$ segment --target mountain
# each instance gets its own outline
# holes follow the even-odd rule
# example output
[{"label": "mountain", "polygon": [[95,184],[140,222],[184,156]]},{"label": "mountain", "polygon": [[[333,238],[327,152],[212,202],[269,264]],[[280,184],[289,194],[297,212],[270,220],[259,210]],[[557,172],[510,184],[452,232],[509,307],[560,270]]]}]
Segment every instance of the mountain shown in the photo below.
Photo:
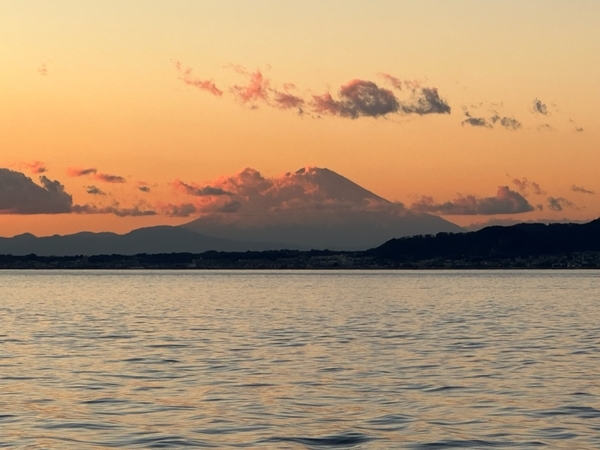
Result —
[{"label": "mountain", "polygon": [[159,226],[138,229],[123,235],[112,233],[98,233],[84,232],[64,236],[36,237],[30,234],[24,234],[10,238],[0,238],[0,254],[24,255],[33,254],[40,256],[95,255],[104,254],[112,254],[131,255],[141,253],[167,253],[182,252],[201,253],[209,250],[230,251],[238,251],[272,249],[281,248],[281,244],[255,243],[221,239],[200,234],[184,228],[167,226]]},{"label": "mountain", "polygon": [[474,232],[456,234],[440,233],[435,236],[419,236],[390,240],[379,247],[369,251],[370,255],[386,259],[401,261],[419,261],[437,258],[453,260],[480,258],[484,259],[497,258],[525,258],[546,255],[557,255],[577,252],[600,251],[600,218],[585,224],[568,223],[541,224],[523,223],[507,227],[493,226]]},{"label": "mountain", "polygon": [[228,194],[229,202],[223,206],[236,204],[235,212],[211,212],[181,227],[207,235],[225,239],[237,239],[249,242],[283,242],[288,248],[362,250],[377,246],[390,239],[405,236],[443,232],[461,232],[461,228],[437,216],[412,212],[400,204],[391,202],[365,189],[348,179],[326,168],[307,167],[281,177],[268,180],[263,178],[256,172],[249,176],[250,168],[216,186],[208,186],[214,190],[218,189]]}]

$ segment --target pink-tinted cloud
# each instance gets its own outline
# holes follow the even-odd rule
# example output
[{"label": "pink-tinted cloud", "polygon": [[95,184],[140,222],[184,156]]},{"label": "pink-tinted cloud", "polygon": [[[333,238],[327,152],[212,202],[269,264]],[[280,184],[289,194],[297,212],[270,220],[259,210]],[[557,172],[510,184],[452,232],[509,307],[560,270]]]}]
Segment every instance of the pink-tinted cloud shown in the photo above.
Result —
[{"label": "pink-tinted cloud", "polygon": [[43,76],[47,76],[48,74],[48,69],[46,64],[44,63],[43,63],[39,66],[38,71],[38,73]]},{"label": "pink-tinted cloud", "polygon": [[379,73],[378,75],[382,77],[387,81],[395,88],[399,90],[402,90],[402,86],[403,82],[398,78],[389,74],[385,73]]},{"label": "pink-tinted cloud", "polygon": [[421,212],[435,213],[443,215],[486,215],[515,214],[529,212],[534,210],[533,206],[520,194],[510,190],[508,186],[499,186],[496,196],[492,197],[479,198],[473,195],[460,196],[452,201],[448,201],[443,203],[436,203],[432,197],[425,196],[419,201],[412,204],[410,208],[414,211]]},{"label": "pink-tinted cloud", "polygon": [[31,162],[23,162],[18,165],[33,174],[41,174],[47,172],[48,170],[44,162],[38,161],[35,161]]},{"label": "pink-tinted cloud", "polygon": [[67,175],[70,177],[79,177],[97,173],[97,169],[95,168],[84,168],[84,169],[69,167],[71,168],[67,168]]},{"label": "pink-tinted cloud", "polygon": [[188,68],[183,68],[181,62],[177,61],[173,61],[180,75],[183,82],[188,85],[196,88],[200,90],[208,92],[211,94],[219,97],[223,95],[223,91],[218,88],[213,80],[205,79],[201,79],[194,77],[192,73],[194,69]]},{"label": "pink-tinted cloud", "polygon": [[237,71],[242,74],[248,77],[248,83],[245,85],[235,85],[231,87],[231,91],[237,100],[243,103],[262,101],[268,102],[270,88],[269,90],[270,81],[264,76],[259,69],[253,72],[247,72],[245,69],[238,67]]}]

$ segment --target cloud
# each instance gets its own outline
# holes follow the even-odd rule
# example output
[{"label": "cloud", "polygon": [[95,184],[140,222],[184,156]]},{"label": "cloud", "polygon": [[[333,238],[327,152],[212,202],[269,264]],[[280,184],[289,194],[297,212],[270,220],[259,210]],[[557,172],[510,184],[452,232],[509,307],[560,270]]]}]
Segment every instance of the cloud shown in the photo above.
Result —
[{"label": "cloud", "polygon": [[556,129],[552,126],[551,125],[546,123],[547,124],[541,124],[537,126],[537,130],[540,131],[556,131]]},{"label": "cloud", "polygon": [[580,133],[584,131],[585,130],[581,127],[576,127],[575,130],[576,132]]},{"label": "cloud", "polygon": [[261,71],[257,70],[253,72],[249,72],[240,66],[237,66],[235,71],[248,77],[249,79],[247,85],[235,85],[230,88],[236,99],[242,103],[245,103],[257,101],[267,101],[269,97],[269,80],[265,78]]},{"label": "cloud", "polygon": [[521,122],[516,119],[512,117],[501,116],[496,114],[490,119],[494,124],[498,122],[503,127],[510,130],[516,130],[521,128],[522,126]]},{"label": "cloud", "polygon": [[547,105],[537,98],[533,100],[531,108],[531,112],[535,114],[537,114],[548,115],[549,113],[547,106]]},{"label": "cloud", "polygon": [[[244,105],[249,104],[253,110],[261,104],[282,110],[297,109],[300,115],[307,111],[321,115],[333,115],[346,118],[356,119],[360,117],[379,117],[391,114],[415,114],[419,115],[436,114],[449,114],[451,109],[447,102],[440,97],[437,89],[432,87],[421,87],[419,81],[402,81],[388,74],[379,74],[397,89],[402,90],[402,86],[411,93],[407,99],[399,99],[388,89],[380,87],[373,81],[356,79],[351,80],[339,88],[336,99],[329,91],[319,95],[312,95],[307,99],[298,92],[295,84],[286,82],[281,90],[260,70],[249,71],[245,67],[229,65],[237,73],[247,78],[247,83],[231,85],[226,92],[237,102]],[[219,96],[225,95],[211,80],[201,80],[192,78],[192,68],[184,68],[179,61],[173,61],[184,82]]]},{"label": "cloud", "polygon": [[145,193],[149,193],[151,190],[151,188],[147,186],[143,185],[139,186],[138,185],[138,190]]},{"label": "cloud", "polygon": [[38,71],[38,73],[43,76],[47,76],[48,74],[48,69],[46,64],[44,63],[43,63],[39,66]]},{"label": "cloud", "polygon": [[329,93],[319,96],[313,96],[315,112],[322,114],[330,114],[355,119],[361,116],[376,117],[398,112],[400,106],[397,99],[390,90],[378,87],[374,82],[355,79],[347,83],[340,88],[339,94],[340,100],[334,100]]},{"label": "cloud", "polygon": [[187,184],[179,180],[175,180],[172,184],[176,189],[185,193],[189,195],[200,196],[212,196],[229,195],[229,193],[220,188],[217,188],[209,186],[200,187],[196,185]]},{"label": "cloud", "polygon": [[87,193],[93,195],[98,195],[105,196],[106,194],[101,190],[97,187],[93,185],[91,185],[85,187]]},{"label": "cloud", "polygon": [[126,183],[126,179],[120,176],[116,175],[101,173],[97,173],[93,176],[96,180],[109,183]]},{"label": "cloud", "polygon": [[522,123],[513,117],[501,116],[496,112],[489,118],[473,116],[465,107],[464,112],[466,118],[460,123],[463,125],[469,125],[474,127],[493,128],[496,123],[503,127],[510,130],[516,130],[522,127]]},{"label": "cloud", "polygon": [[561,197],[556,198],[554,197],[548,197],[547,204],[550,209],[554,211],[563,211],[563,209],[568,208],[573,209],[577,209],[576,205],[570,201],[565,198]]},{"label": "cloud", "polygon": [[546,195],[546,192],[542,189],[538,183],[528,181],[527,178],[517,179],[513,179],[513,184],[517,187],[520,192],[527,193],[531,187],[533,194],[538,195]]},{"label": "cloud", "polygon": [[44,162],[38,161],[34,161],[32,162],[23,162],[18,165],[22,167],[30,172],[34,174],[39,174],[46,173],[48,170]]},{"label": "cloud", "polygon": [[66,213],[70,212],[72,203],[72,197],[64,191],[64,186],[57,181],[53,181],[42,175],[39,179],[41,186],[33,182],[32,179],[19,172],[14,171],[0,167],[0,214],[53,214]]},{"label": "cloud", "polygon": [[596,192],[591,190],[586,189],[583,187],[575,185],[572,185],[571,190],[575,192],[580,193],[594,195],[596,194]]},{"label": "cloud", "polygon": [[67,175],[70,177],[78,177],[97,173],[97,169],[95,168],[87,168],[83,169],[70,167],[71,168],[67,168]]},{"label": "cloud", "polygon": [[404,113],[411,114],[425,115],[426,114],[450,114],[451,109],[447,102],[440,98],[436,88],[422,88],[413,90],[413,102],[409,104],[402,104],[402,110]]},{"label": "cloud", "polygon": [[181,62],[177,61],[173,61],[181,77],[181,80],[186,84],[193,87],[219,97],[223,95],[223,91],[218,88],[217,87],[213,80],[195,78],[192,74],[193,69],[189,68],[183,68]]},{"label": "cloud", "polygon": [[396,213],[405,209],[401,204],[394,204],[360,187],[329,170],[311,167],[273,178],[265,178],[256,169],[247,168],[231,176],[220,177],[210,182],[199,184],[190,184],[179,181],[171,184],[177,191],[189,197],[178,205],[170,204],[159,208],[167,215],[185,217],[192,214],[240,214],[246,217],[261,217],[268,214],[274,215],[281,220],[288,220],[292,215],[302,221],[308,215],[336,211],[341,213],[351,211],[386,211]]},{"label": "cloud", "polygon": [[72,212],[78,214],[113,214],[119,217],[127,217],[150,216],[155,215],[158,213],[152,209],[148,209],[143,205],[137,205],[130,208],[121,208],[117,202],[113,204],[114,205],[101,207],[91,204],[77,205],[73,205]]},{"label": "cloud", "polygon": [[508,186],[500,186],[495,197],[479,198],[473,195],[464,196],[460,196],[454,200],[443,203],[435,203],[432,197],[425,196],[418,202],[413,203],[410,208],[414,211],[421,212],[435,213],[443,215],[479,215],[514,214],[529,212],[534,210],[533,206],[520,194],[510,190]]},{"label": "cloud", "polygon": [[465,111],[465,113],[466,119],[461,122],[463,126],[466,124],[476,127],[492,128],[494,126],[488,122],[485,118],[481,117],[474,117],[467,111]]}]

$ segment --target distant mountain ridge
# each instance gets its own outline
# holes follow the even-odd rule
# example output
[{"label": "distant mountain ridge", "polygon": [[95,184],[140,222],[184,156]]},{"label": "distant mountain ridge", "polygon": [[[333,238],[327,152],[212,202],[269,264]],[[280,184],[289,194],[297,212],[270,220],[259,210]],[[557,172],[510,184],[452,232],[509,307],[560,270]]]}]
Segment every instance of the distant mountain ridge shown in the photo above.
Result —
[{"label": "distant mountain ridge", "polygon": [[584,224],[567,223],[541,224],[523,223],[506,227],[498,226],[489,227],[473,232],[455,234],[439,233],[434,236],[417,236],[390,240],[382,245],[367,252],[379,258],[402,261],[417,261],[438,258],[446,258],[454,261],[463,258],[526,258],[532,256],[567,254],[575,252],[600,251],[600,218]]},{"label": "distant mountain ridge", "polygon": [[63,236],[36,237],[31,234],[24,234],[9,238],[0,238],[0,254],[24,255],[31,254],[42,256],[57,256],[115,254],[130,255],[142,253],[168,253],[187,252],[198,253],[217,249],[223,251],[238,251],[272,249],[281,248],[278,244],[243,242],[216,238],[199,234],[185,228],[166,226],[158,226],[137,229],[123,235],[107,232],[98,233],[84,232]]}]

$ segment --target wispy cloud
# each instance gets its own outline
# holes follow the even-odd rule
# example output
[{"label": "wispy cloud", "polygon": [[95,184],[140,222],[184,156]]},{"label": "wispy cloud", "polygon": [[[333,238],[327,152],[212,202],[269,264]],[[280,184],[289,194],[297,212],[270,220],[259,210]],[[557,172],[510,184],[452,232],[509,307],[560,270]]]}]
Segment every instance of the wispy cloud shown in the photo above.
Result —
[{"label": "wispy cloud", "polygon": [[521,193],[527,194],[531,188],[533,194],[538,195],[546,195],[546,192],[542,189],[538,183],[530,181],[526,178],[518,179],[513,179],[513,183],[518,189]]},{"label": "wispy cloud", "polygon": [[566,208],[573,209],[577,209],[577,206],[572,202],[565,198],[561,197],[556,198],[554,197],[548,197],[547,201],[547,205],[550,210],[555,211],[562,211]]},{"label": "wispy cloud", "polygon": [[33,174],[39,174],[46,173],[48,170],[46,164],[40,161],[33,161],[31,162],[23,162],[18,164],[18,166],[23,168]]},{"label": "wispy cloud", "polygon": [[70,167],[68,168],[67,169],[67,175],[70,177],[79,177],[97,173],[97,169],[95,168],[76,168]]},{"label": "wispy cloud", "polygon": [[589,190],[577,185],[572,185],[571,190],[575,192],[584,194],[595,195],[596,193],[595,191]]},{"label": "wispy cloud", "polygon": [[180,75],[181,79],[185,84],[219,97],[223,95],[223,91],[219,89],[213,81],[208,79],[204,79],[196,78],[193,74],[193,68],[184,68],[181,62],[175,60],[174,63],[176,68]]}]

